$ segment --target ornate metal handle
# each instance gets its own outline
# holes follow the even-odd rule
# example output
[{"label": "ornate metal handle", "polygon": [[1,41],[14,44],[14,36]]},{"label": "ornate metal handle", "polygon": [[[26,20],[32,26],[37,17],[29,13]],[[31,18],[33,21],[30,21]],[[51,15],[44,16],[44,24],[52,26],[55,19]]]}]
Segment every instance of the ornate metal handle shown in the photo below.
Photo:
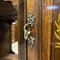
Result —
[{"label": "ornate metal handle", "polygon": [[31,14],[33,13],[29,13],[29,18],[28,16],[27,22],[24,26],[24,39],[28,41],[30,47],[32,48],[34,46],[35,42],[35,38],[33,37],[32,36],[32,28],[34,27],[34,23],[35,19],[33,15]]}]

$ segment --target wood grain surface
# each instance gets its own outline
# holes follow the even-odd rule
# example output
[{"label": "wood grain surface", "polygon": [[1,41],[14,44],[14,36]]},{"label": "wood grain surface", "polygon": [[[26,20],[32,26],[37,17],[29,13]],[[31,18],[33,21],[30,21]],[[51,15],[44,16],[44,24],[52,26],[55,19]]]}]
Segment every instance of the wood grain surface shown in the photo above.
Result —
[{"label": "wood grain surface", "polygon": [[[39,5],[39,1],[37,0],[27,0],[27,16],[28,18],[30,11],[32,13],[35,18],[35,22],[34,26],[32,30],[32,34],[35,39],[35,44],[32,49],[31,47],[30,49],[29,43],[28,46],[28,50],[27,48],[28,56],[28,60],[40,60],[41,55],[40,54],[41,50],[40,52],[40,48],[39,44],[41,43],[38,43],[39,39],[38,38],[38,28],[39,26],[38,25],[40,20],[39,17],[39,12],[40,14],[39,10],[40,6]],[[41,25],[40,26],[41,28]],[[40,36],[39,35],[39,37],[40,37]],[[38,51],[38,49],[39,49],[39,50]]]},{"label": "wood grain surface", "polygon": [[[53,21],[53,24],[52,24],[52,42],[51,43],[52,43],[52,49],[51,49],[51,58],[52,60],[60,60],[60,48],[56,48],[55,46],[59,46],[54,44],[56,44],[56,41],[57,43],[60,43],[60,40],[56,38],[55,34],[54,34],[54,31],[58,30],[58,28],[56,27],[56,25],[55,25],[55,21],[57,22],[57,24],[60,24],[60,21],[58,22],[58,18],[60,18],[60,17],[58,17],[60,13],[60,0],[55,0],[53,1],[54,2],[53,5],[58,7],[57,9],[53,10],[53,14],[52,15],[54,16],[52,17],[53,18],[52,21]],[[59,33],[57,32],[59,34],[60,37],[60,32]],[[60,19],[59,19],[60,20]]]},{"label": "wood grain surface", "polygon": [[0,58],[0,60],[19,60],[18,57],[19,56],[14,54],[10,54],[4,57]]},{"label": "wood grain surface", "polygon": [[50,48],[51,36],[51,31],[52,27],[51,29],[52,23],[52,10],[46,9],[53,4],[53,1],[51,0],[42,0],[42,44],[41,42],[42,46],[41,49],[42,47],[42,60],[50,60]]}]

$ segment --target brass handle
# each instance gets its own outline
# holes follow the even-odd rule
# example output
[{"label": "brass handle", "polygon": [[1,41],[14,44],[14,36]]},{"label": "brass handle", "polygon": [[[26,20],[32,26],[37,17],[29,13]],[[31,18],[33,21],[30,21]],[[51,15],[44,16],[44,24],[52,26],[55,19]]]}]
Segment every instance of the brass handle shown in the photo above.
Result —
[{"label": "brass handle", "polygon": [[32,48],[34,46],[35,42],[35,38],[33,37],[32,36],[32,29],[34,26],[35,19],[33,15],[31,14],[33,13],[29,13],[29,15],[27,19],[27,22],[24,26],[24,39],[28,41],[29,46]]}]

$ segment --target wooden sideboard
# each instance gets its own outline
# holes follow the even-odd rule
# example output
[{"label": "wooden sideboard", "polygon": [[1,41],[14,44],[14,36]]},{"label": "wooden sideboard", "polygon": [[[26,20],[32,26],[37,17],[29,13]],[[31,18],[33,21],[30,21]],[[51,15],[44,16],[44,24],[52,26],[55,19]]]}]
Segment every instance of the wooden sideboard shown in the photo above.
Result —
[{"label": "wooden sideboard", "polygon": [[13,6],[11,1],[0,1],[0,57],[1,57],[5,56],[11,52],[11,26],[12,22],[15,22],[13,21],[17,20],[17,12],[15,8]]}]

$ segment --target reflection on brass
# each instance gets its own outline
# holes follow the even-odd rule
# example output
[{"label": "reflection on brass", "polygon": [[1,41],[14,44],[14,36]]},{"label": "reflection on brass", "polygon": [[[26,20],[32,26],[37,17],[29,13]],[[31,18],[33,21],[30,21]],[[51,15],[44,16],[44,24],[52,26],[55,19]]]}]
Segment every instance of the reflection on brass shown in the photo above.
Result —
[{"label": "reflection on brass", "polygon": [[60,46],[55,46],[55,48],[60,48]]},{"label": "reflection on brass", "polygon": [[58,35],[56,31],[54,31],[54,33],[57,39],[60,40],[60,36]]},{"label": "reflection on brass", "polygon": [[60,48],[60,42],[56,42],[55,44],[57,45],[53,47],[57,48]]},{"label": "reflection on brass", "polygon": [[60,40],[60,34],[59,36],[60,32],[60,12],[58,16],[58,21],[56,22],[57,21],[54,22],[57,28],[56,32],[55,30],[54,33],[55,37],[59,40]]}]

